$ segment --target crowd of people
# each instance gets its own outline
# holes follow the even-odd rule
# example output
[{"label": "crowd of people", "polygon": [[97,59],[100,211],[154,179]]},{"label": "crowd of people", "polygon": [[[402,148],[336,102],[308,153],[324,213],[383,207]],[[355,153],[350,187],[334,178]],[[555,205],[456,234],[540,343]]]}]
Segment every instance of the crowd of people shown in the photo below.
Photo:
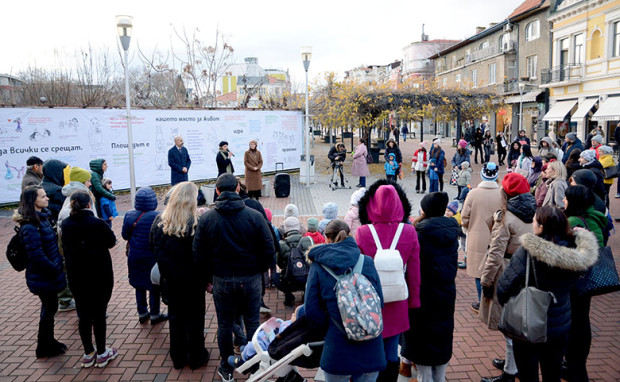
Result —
[{"label": "crowd of people", "polygon": [[[158,198],[150,186],[138,189],[132,210],[123,215],[122,237],[125,241],[130,284],[135,290],[137,322],[142,325],[169,321],[170,353],[174,368],[198,368],[208,363],[211,356],[205,346],[205,294],[213,293],[220,358],[217,371],[223,382],[234,380],[234,368],[247,359],[238,356],[259,328],[260,314],[270,312],[263,298],[267,289],[275,286],[284,293],[284,305],[298,308],[295,314],[326,340],[319,361],[327,381],[396,381],[399,375],[410,377],[415,368],[419,381],[443,381],[452,356],[457,272],[462,267],[474,280],[472,288],[477,297],[470,307],[488,329],[497,330],[503,306],[524,287],[526,268],[532,267],[538,276],[537,287],[556,296],[548,312],[547,342],[534,344],[506,336],[506,354],[491,361],[503,374],[481,381],[538,381],[539,365],[544,380],[587,381],[586,363],[592,338],[589,320],[590,298],[580,290],[576,280],[596,262],[599,248],[606,245],[611,227],[608,211],[611,182],[604,170],[615,165],[610,150],[594,131],[589,150],[571,133],[562,147],[552,140],[544,137],[535,157],[523,133],[508,145],[501,133],[494,140],[489,132],[475,131],[472,145],[483,163],[479,185],[472,185],[470,142],[461,140],[451,162],[451,184],[458,187],[457,199],[450,201],[442,180],[448,164],[440,138],[420,143],[412,158],[411,172],[416,174],[416,193],[425,194],[417,210],[398,181],[403,170],[403,156],[396,140],[389,140],[385,152],[385,177],[366,188],[368,151],[362,138],[353,155],[360,188],[351,194],[350,209],[340,216],[335,202],[323,205],[323,219],[311,218],[303,225],[296,205],[287,204],[281,226],[272,225],[272,212],[258,201],[262,184],[262,157],[253,140],[244,156],[245,184],[235,177],[227,142],[221,142],[216,159],[218,173],[214,206],[209,208],[196,185],[187,180],[191,161],[180,136],[168,153],[173,186],[166,196],[162,213],[157,211]],[[119,355],[118,349],[106,347],[106,317],[115,279],[110,249],[118,243],[111,224],[118,215],[105,159],[91,160],[89,171],[57,160],[30,158],[16,215],[29,260],[26,270],[27,288],[42,301],[36,352],[37,357],[52,357],[64,353],[68,347],[55,339],[54,316],[59,309],[77,309],[82,347],[81,367],[104,367]],[[359,341],[349,330],[357,318],[346,320],[336,291],[344,287],[343,277],[353,274],[364,280],[370,301],[377,295],[380,314],[373,317],[374,333]],[[337,145],[329,154],[332,161],[345,161]],[[302,309],[293,293],[303,291]],[[490,160],[497,150],[499,165]],[[466,257],[459,263],[459,247]],[[502,166],[509,171],[500,179]],[[169,309],[163,314],[162,299]]]}]

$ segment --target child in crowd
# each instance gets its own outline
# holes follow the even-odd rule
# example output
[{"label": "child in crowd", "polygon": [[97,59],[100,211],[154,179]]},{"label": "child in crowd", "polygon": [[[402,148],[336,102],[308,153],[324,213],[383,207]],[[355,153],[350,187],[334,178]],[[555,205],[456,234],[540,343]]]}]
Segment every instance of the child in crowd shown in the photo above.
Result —
[{"label": "child in crowd", "polygon": [[390,153],[388,157],[388,161],[386,162],[384,166],[387,180],[392,180],[390,181],[396,182],[397,180],[397,176],[399,172],[399,167],[397,162],[396,164],[396,157],[394,153]]},{"label": "child in crowd", "polygon": [[[427,152],[427,142],[421,142],[418,149],[414,153],[412,160],[412,173],[416,173],[416,193],[420,193],[420,191],[423,195],[426,191],[426,172],[428,163],[427,162],[428,157]],[[422,187],[420,187],[420,179],[422,183]]]},{"label": "child in crowd", "polygon": [[[337,218],[338,214],[338,205],[332,202],[329,202],[323,205],[323,215],[324,219],[319,222],[319,233],[323,234],[326,226],[333,220]],[[303,234],[306,232],[300,232]]]},{"label": "child in crowd", "polygon": [[[448,204],[446,211],[444,216],[454,218],[461,227],[461,212],[458,210],[459,206],[459,202],[455,200]],[[466,269],[467,260],[466,245],[466,235],[461,228],[459,236],[459,243],[461,248],[465,254],[463,261],[458,261],[458,269]]]},{"label": "child in crowd", "polygon": [[355,238],[356,230],[361,224],[359,216],[359,209],[358,204],[361,199],[366,193],[366,188],[360,188],[351,195],[350,201],[350,205],[349,209],[346,214],[344,219],[345,223],[349,226],[350,230],[350,236]]},{"label": "child in crowd", "polygon": [[430,193],[439,191],[439,177],[435,169],[436,168],[436,164],[437,158],[433,158],[430,160],[428,172],[429,180],[429,191]]},{"label": "child in crowd", "polygon": [[310,237],[313,241],[315,245],[325,243],[325,239],[323,235],[319,232],[318,233],[319,222],[317,218],[312,218],[308,219],[307,224],[308,232],[304,235],[302,236],[306,237],[306,236]]},{"label": "child in crowd", "polygon": [[[102,219],[112,228],[112,220],[118,216],[116,205],[114,200],[110,199],[105,196],[101,196],[100,202],[101,206]],[[113,194],[112,181],[108,178],[103,178],[102,183],[103,187],[108,191]]]},{"label": "child in crowd", "polygon": [[471,170],[469,162],[465,161],[461,163],[461,169],[458,174],[457,185],[458,190],[457,197],[460,201],[462,190],[470,183],[471,179]]}]

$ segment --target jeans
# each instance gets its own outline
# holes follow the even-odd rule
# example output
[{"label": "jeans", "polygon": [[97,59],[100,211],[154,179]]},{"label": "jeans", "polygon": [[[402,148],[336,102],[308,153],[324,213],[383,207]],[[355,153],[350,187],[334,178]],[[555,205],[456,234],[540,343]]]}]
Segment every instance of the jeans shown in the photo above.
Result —
[{"label": "jeans", "polygon": [[434,366],[429,366],[421,365],[417,364],[416,366],[418,371],[418,380],[422,382],[445,382],[445,376],[447,364],[440,365]]},{"label": "jeans", "polygon": [[[424,171],[416,171],[416,191],[420,191],[425,192],[426,190],[426,172]],[[421,179],[422,186],[420,189],[420,181]]]},{"label": "jeans", "polygon": [[45,292],[38,295],[41,301],[41,308],[39,325],[38,336],[38,346],[45,347],[51,345],[54,341],[54,316],[58,310],[58,296],[56,292]]},{"label": "jeans", "polygon": [[560,381],[560,372],[562,361],[563,351],[566,345],[568,335],[548,338],[546,343],[535,344],[514,340],[514,353],[519,374],[519,380],[522,382],[538,382],[539,378],[538,371],[540,366],[543,381]]},{"label": "jeans", "polygon": [[387,175],[386,173],[386,179],[392,181],[396,183],[397,181],[397,176],[395,175]]},{"label": "jeans", "polygon": [[513,375],[517,374],[518,369],[515,357],[514,347],[514,343],[512,339],[506,337],[506,355],[504,368],[503,372]]},{"label": "jeans", "polygon": [[375,372],[362,374],[350,375],[340,375],[330,374],[324,371],[325,378],[325,382],[349,382],[350,380],[353,382],[372,382],[376,381],[379,373]]},{"label": "jeans", "polygon": [[106,341],[106,312],[109,299],[105,297],[101,298],[97,295],[93,296],[86,294],[80,294],[75,296],[77,314],[79,318],[78,328],[85,354],[91,354],[95,349],[93,346],[92,336],[94,331],[97,354],[103,354],[106,349],[105,343]]},{"label": "jeans", "polygon": [[359,177],[359,185],[363,186],[361,187],[366,187],[366,177]]},{"label": "jeans", "polygon": [[217,316],[218,324],[217,334],[218,346],[221,358],[221,366],[228,370],[232,369],[227,362],[228,357],[233,355],[233,326],[237,317],[242,316],[246,328],[247,338],[252,338],[259,325],[259,312],[261,301],[261,275],[257,274],[252,276],[213,277],[213,298]]},{"label": "jeans", "polygon": [[475,163],[478,163],[478,151],[480,154],[480,159],[481,161],[485,158],[483,158],[483,154],[482,147],[480,146],[474,146],[475,150]]},{"label": "jeans", "polygon": [[149,304],[147,307],[147,290],[143,289],[135,289],[136,296],[136,300],[138,313],[140,317],[145,317],[143,316],[149,315],[149,311],[148,306],[150,306],[150,314],[151,318],[158,318],[160,313],[160,288],[154,285],[149,292]]},{"label": "jeans", "polygon": [[478,302],[480,302],[481,298],[482,289],[481,282],[481,278],[477,278],[476,277],[475,282],[478,298]]},{"label": "jeans", "polygon": [[484,149],[484,162],[487,163],[490,161],[491,155],[491,147],[489,146],[485,146]]}]

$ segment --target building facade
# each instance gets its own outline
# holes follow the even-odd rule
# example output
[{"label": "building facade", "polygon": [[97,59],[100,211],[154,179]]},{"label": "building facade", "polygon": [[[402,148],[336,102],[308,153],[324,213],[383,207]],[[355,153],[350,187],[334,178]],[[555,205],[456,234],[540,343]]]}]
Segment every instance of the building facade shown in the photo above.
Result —
[{"label": "building facade", "polygon": [[23,81],[17,77],[5,74],[0,74],[0,105],[19,105],[22,101],[23,85]]}]

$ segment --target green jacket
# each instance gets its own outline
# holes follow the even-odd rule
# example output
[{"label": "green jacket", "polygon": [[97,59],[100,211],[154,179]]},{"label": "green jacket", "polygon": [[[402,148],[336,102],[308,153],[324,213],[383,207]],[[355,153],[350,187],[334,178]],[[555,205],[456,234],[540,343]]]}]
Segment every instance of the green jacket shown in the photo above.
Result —
[{"label": "green jacket", "polygon": [[[602,213],[594,209],[594,206],[587,209],[585,216],[581,217],[573,216],[569,217],[568,220],[572,227],[580,227],[585,228],[590,231],[596,236],[599,246],[602,247],[604,246],[604,232],[606,231],[607,223],[607,217]],[[587,224],[587,228],[582,219],[583,218]]]},{"label": "green jacket", "polygon": [[111,200],[116,200],[116,196],[104,188],[102,182],[103,177],[103,173],[102,166],[106,159],[95,159],[91,160],[89,164],[91,172],[91,182],[92,184],[91,189],[97,201],[103,196]]}]

